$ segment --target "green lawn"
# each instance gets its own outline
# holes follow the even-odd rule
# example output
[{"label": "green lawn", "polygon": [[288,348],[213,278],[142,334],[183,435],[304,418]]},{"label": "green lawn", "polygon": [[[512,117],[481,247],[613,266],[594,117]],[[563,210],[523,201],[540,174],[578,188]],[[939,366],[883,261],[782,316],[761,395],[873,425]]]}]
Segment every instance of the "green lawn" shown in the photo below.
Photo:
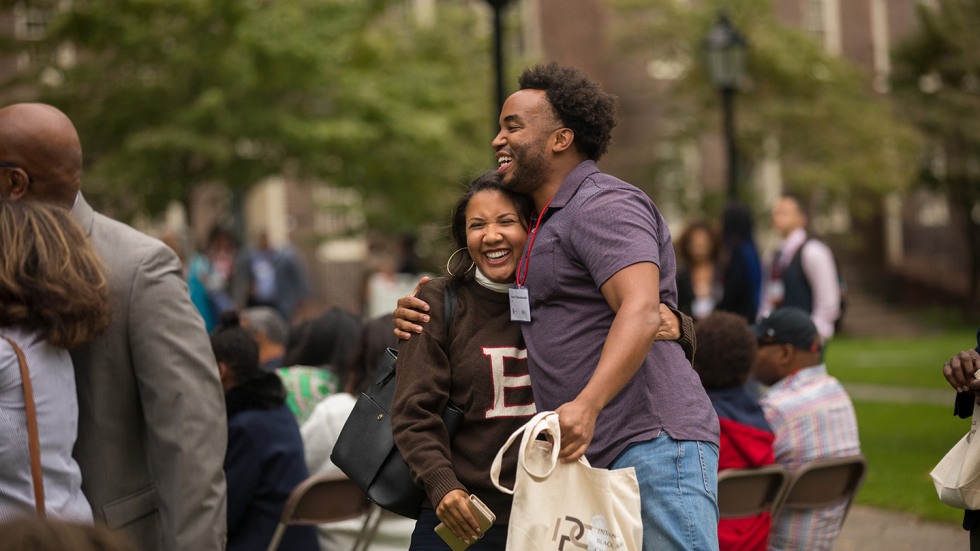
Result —
[{"label": "green lawn", "polygon": [[826,359],[829,371],[843,382],[850,382],[931,388],[950,388],[942,375],[942,366],[956,352],[976,346],[975,329],[959,329],[941,334],[909,339],[861,339],[845,337],[833,339],[827,349]]},{"label": "green lawn", "polygon": [[[949,405],[887,403],[855,400],[862,450],[868,460],[869,470],[857,502],[884,508],[907,511],[931,519],[960,522],[963,513],[939,502],[928,473],[942,457],[969,429],[969,421],[952,417],[952,390]],[[833,340],[827,351],[828,370],[843,382],[950,389],[941,372],[943,364],[956,352],[976,345],[974,329],[962,329],[941,334],[911,339],[860,339],[843,337]]]},{"label": "green lawn", "polygon": [[951,407],[913,404],[896,404],[855,401],[862,449],[868,461],[868,473],[856,502],[884,508],[907,511],[932,519],[959,522],[962,518],[962,512],[944,505],[939,500],[928,473],[942,457],[969,429],[970,422],[951,416]]}]

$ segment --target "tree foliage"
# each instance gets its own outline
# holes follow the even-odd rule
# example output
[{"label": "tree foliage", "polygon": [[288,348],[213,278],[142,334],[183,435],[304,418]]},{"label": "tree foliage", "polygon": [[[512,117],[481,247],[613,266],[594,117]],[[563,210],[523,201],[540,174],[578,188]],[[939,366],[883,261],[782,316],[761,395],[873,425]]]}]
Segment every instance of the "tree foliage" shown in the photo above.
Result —
[{"label": "tree foliage", "polygon": [[980,114],[980,36],[976,31],[980,23],[980,4],[972,0],[940,0],[936,8],[919,7],[920,24],[916,32],[895,49],[893,83],[897,98],[905,112],[926,137],[929,151],[920,173],[922,184],[946,193],[953,208],[957,210],[970,255],[970,298],[972,303],[977,303],[980,280],[980,218],[975,211],[980,208]]},{"label": "tree foliage", "polygon": [[[734,0],[725,3],[731,20],[749,42],[746,77],[736,101],[737,145],[743,164],[750,168],[739,175],[743,180],[776,143],[786,188],[805,195],[847,200],[853,214],[864,216],[879,210],[881,193],[906,187],[915,168],[916,133],[896,117],[887,101],[870,90],[867,77],[844,59],[825,53],[814,37],[801,30],[787,27],[776,20],[771,0]],[[666,103],[672,106],[666,140],[692,142],[707,129],[721,128],[719,98],[704,68],[702,42],[718,13],[714,2],[691,3],[674,0],[652,3],[639,0],[615,0],[621,14],[618,39],[623,46],[650,50],[653,58],[685,68],[666,89]]]},{"label": "tree foliage", "polygon": [[453,185],[492,161],[486,144],[491,111],[487,33],[474,3],[442,1],[431,25],[415,17],[410,2],[389,0],[75,0],[60,5],[44,39],[34,47],[48,53],[49,63],[34,63],[31,70],[4,84],[7,93],[54,104],[68,113],[79,129],[86,155],[85,189],[125,212],[160,212],[170,199],[186,201],[192,188],[204,182],[219,182],[241,191],[271,174],[358,188],[372,207],[370,220],[386,229],[404,229],[445,216]]}]

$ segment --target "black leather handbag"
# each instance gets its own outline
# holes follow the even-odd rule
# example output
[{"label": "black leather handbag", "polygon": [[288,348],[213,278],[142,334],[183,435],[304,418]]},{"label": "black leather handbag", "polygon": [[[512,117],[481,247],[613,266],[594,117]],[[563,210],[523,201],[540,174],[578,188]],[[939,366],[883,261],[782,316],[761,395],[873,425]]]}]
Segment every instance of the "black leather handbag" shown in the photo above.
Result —
[{"label": "black leather handbag", "polygon": [[[338,438],[330,457],[332,462],[362,489],[369,499],[384,509],[409,518],[418,518],[425,494],[424,490],[413,482],[410,470],[394,443],[390,412],[396,385],[396,350],[388,348],[379,370],[380,378],[359,397]],[[463,410],[450,401],[442,414],[450,439],[463,418]],[[447,283],[444,298],[448,333],[455,311],[456,295],[454,287]]]}]

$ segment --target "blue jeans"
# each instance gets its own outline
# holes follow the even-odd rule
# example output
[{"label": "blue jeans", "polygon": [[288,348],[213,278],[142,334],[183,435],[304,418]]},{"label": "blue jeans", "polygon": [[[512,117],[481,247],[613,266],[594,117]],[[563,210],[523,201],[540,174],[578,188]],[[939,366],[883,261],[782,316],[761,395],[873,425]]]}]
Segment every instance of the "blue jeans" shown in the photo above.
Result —
[{"label": "blue jeans", "polygon": [[[410,551],[450,551],[450,548],[434,530],[440,522],[433,509],[423,507],[411,538]],[[467,551],[505,551],[508,526],[501,524],[493,524],[477,542],[468,547]]]},{"label": "blue jeans", "polygon": [[639,482],[643,528],[643,550],[718,551],[717,527],[719,516],[717,504],[717,483],[718,447],[710,443],[698,441],[676,441],[662,430],[659,436],[651,440],[630,445],[611,465],[610,469],[634,467]]}]

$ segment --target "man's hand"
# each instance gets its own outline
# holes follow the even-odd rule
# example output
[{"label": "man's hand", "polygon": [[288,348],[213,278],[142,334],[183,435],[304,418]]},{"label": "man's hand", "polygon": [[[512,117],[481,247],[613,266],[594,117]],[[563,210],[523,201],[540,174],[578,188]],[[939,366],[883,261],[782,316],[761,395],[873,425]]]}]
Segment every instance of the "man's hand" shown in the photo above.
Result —
[{"label": "man's hand", "polygon": [[980,380],[975,378],[977,373],[980,368],[980,355],[973,349],[968,349],[958,353],[945,363],[943,369],[943,373],[946,379],[957,392],[967,392],[972,391],[980,398]]},{"label": "man's hand", "polygon": [[430,280],[429,276],[424,276],[419,281],[412,294],[398,299],[396,308],[393,312],[393,334],[400,340],[409,340],[413,333],[420,334],[423,330],[421,325],[415,325],[419,323],[425,323],[429,321],[429,316],[424,313],[429,311],[429,304],[415,297],[422,285]]},{"label": "man's hand", "polygon": [[451,491],[444,496],[436,508],[436,515],[453,533],[468,543],[472,543],[481,537],[477,520],[473,516],[469,506],[469,495],[462,490],[457,489]]},{"label": "man's hand", "polygon": [[677,340],[681,338],[680,320],[662,301],[659,305],[661,317],[661,323],[655,336],[655,340],[668,341]]},{"label": "man's hand", "polygon": [[584,454],[593,437],[597,417],[601,408],[597,409],[588,405],[584,400],[579,398],[571,402],[566,403],[555,410],[559,417],[559,423],[561,434],[561,448],[559,452],[559,458],[562,462],[567,463],[575,461]]}]

